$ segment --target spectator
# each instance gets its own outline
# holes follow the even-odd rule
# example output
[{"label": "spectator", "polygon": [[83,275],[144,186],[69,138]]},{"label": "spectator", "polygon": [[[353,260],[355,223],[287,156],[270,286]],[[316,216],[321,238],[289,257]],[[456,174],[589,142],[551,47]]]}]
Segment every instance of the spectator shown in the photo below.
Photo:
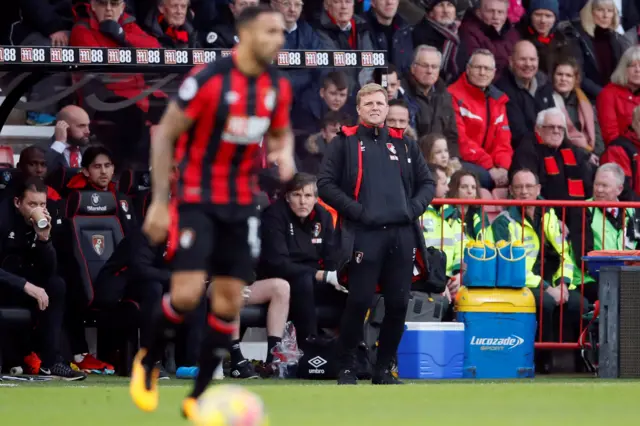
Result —
[{"label": "spectator", "polygon": [[[38,375],[55,376],[68,381],[82,380],[86,378],[85,374],[72,370],[69,364],[60,360],[60,340],[65,304],[66,284],[56,272],[57,260],[56,252],[50,240],[51,220],[46,208],[47,200],[47,188],[40,178],[33,177],[25,180],[14,199],[5,201],[2,206],[0,229],[0,298],[4,305],[20,307],[30,309],[37,320],[35,331],[36,352],[24,358],[27,374]],[[35,217],[46,218],[48,223],[46,227],[39,227],[36,223]]]},{"label": "spectator", "polygon": [[[245,305],[259,305],[268,304],[266,329],[267,335],[267,353],[265,363],[260,372],[265,378],[274,374],[273,360],[274,356],[273,352],[278,350],[277,346],[281,342],[288,317],[290,302],[290,288],[289,283],[281,279],[276,278],[256,281],[244,289],[244,297]],[[232,340],[230,350],[230,377],[238,379],[249,379],[259,377],[253,365],[243,355],[240,346],[241,339],[239,326],[237,326],[232,334]]]},{"label": "spectator", "polygon": [[[496,241],[504,240],[508,242],[523,241],[527,250],[526,263],[527,276],[526,281],[527,287],[533,290],[538,312],[542,311],[542,341],[555,341],[554,315],[559,305],[564,305],[563,314],[565,327],[563,340],[570,341],[577,338],[576,334],[580,329],[581,307],[587,305],[572,283],[574,264],[569,252],[569,245],[563,233],[564,224],[557,217],[554,209],[544,209],[544,217],[540,207],[525,207],[524,216],[521,207],[513,206],[503,211],[494,221],[492,225],[493,234]],[[528,201],[539,199],[541,187],[536,175],[530,170],[522,169],[513,175],[509,191],[514,199]],[[544,288],[544,294],[537,290],[541,284]],[[543,257],[541,243],[544,237],[544,255]]]},{"label": "spectator", "polygon": [[460,39],[466,47],[468,52],[472,53],[479,49],[489,50],[494,55],[496,66],[494,76],[495,82],[501,77],[502,73],[507,67],[515,44],[520,38],[519,33],[507,19],[507,10],[509,6],[509,0],[481,0],[478,7],[467,12],[459,29]]},{"label": "spectator", "polygon": [[[478,50],[471,55],[466,72],[453,84],[448,89],[453,98],[459,135],[460,159],[464,162],[462,166],[476,173],[483,187],[488,188],[495,186],[502,187],[508,184],[507,172],[511,164],[513,151],[511,145],[511,133],[507,116],[506,105],[509,99],[506,95],[491,84],[496,71],[493,54],[487,50]],[[447,136],[448,141],[452,140]],[[456,156],[452,151],[451,155]]]},{"label": "spectator", "polygon": [[389,111],[387,115],[386,124],[389,128],[402,129],[404,136],[413,141],[417,141],[417,135],[414,129],[409,126],[409,111],[407,103],[399,99],[396,99],[389,101]]},{"label": "spectator", "polygon": [[136,228],[136,219],[133,214],[131,201],[127,196],[117,191],[113,181],[114,171],[115,170],[111,152],[106,148],[100,145],[96,145],[88,148],[85,152],[81,165],[81,171],[72,178],[68,183],[66,187],[65,197],[72,191],[77,191],[88,190],[95,191],[112,192],[116,199],[118,216],[124,233],[127,235]]},{"label": "spectator", "polygon": [[[597,99],[596,105],[604,143],[608,144],[625,133],[631,124],[634,108],[640,104],[640,63],[640,46],[635,46],[628,49],[621,58],[611,77],[611,81],[601,92]],[[635,142],[640,142],[636,138]]]},{"label": "spectator", "polygon": [[[322,42],[328,49],[341,51],[348,50],[373,50],[373,38],[370,27],[365,19],[354,14],[354,0],[324,0],[324,10],[316,24],[316,30]],[[354,83],[351,88],[356,90],[356,82],[358,87],[371,79],[371,71],[363,69],[358,78],[358,70],[354,67],[349,74],[350,79]]]},{"label": "spectator", "polygon": [[322,86],[319,90],[318,94],[308,99],[299,99],[292,111],[292,121],[295,133],[306,136],[317,132],[321,127],[321,120],[328,111],[338,111],[348,114],[349,107],[347,103],[349,88],[349,83],[348,79],[344,73],[339,71],[334,71],[325,76]]},{"label": "spectator", "polygon": [[[11,25],[10,37],[12,45],[33,46],[49,46],[58,47],[69,46],[69,36],[73,23],[71,0],[20,0],[19,5],[20,20]],[[59,74],[50,76],[34,85],[30,92],[29,100],[33,102],[46,100],[55,97],[57,86],[66,86],[67,77]],[[51,125],[55,119],[55,110],[50,109],[56,106],[52,106],[43,109],[39,112],[27,111],[27,123],[33,125]],[[6,3],[3,8],[3,14],[6,13]]]},{"label": "spectator", "polygon": [[199,35],[200,39],[200,45],[206,48],[231,49],[237,44],[239,40],[236,29],[235,22],[235,18],[244,10],[249,7],[257,6],[260,0],[230,0],[228,3],[228,9],[224,8],[209,31],[204,31]]},{"label": "spectator", "polygon": [[534,131],[537,113],[552,106],[553,106],[553,89],[545,74],[539,71],[539,58],[535,47],[530,41],[522,40],[515,44],[513,54],[510,58],[510,65],[496,85],[501,90],[508,96],[507,115],[512,136],[510,144],[516,150],[523,140],[529,139]]},{"label": "spectator", "polygon": [[191,19],[192,15],[189,9],[189,0],[160,0],[156,8],[152,9],[148,14],[144,22],[144,28],[153,36],[158,39],[163,48],[193,48],[198,47],[198,39]]},{"label": "spectator", "polygon": [[[637,217],[636,210],[628,208],[624,212],[618,208],[601,208],[587,207],[586,212],[586,226],[584,234],[584,250],[580,249],[582,243],[581,238],[572,238],[572,245],[576,266],[582,264],[582,257],[594,250],[621,250],[637,248],[637,239],[634,234],[634,223]],[[625,174],[620,166],[614,163],[608,163],[599,167],[595,176],[593,198],[588,200],[603,203],[611,203],[618,202],[624,187]],[[575,267],[573,281],[576,286],[584,284],[584,296],[591,302],[598,301],[598,284],[584,267],[584,282],[582,279],[581,268]]]},{"label": "spectator", "polygon": [[81,164],[83,152],[89,143],[90,139],[90,120],[88,114],[80,107],[73,105],[69,105],[60,110],[58,114],[52,144],[42,147],[47,149],[45,157],[47,165],[47,172],[52,173],[61,168],[79,168]]},{"label": "spectator", "polygon": [[[444,207],[444,219],[449,225],[454,233],[455,240],[457,245],[465,246],[469,240],[478,240],[493,241],[493,237],[491,231],[489,218],[478,205],[448,205]],[[469,200],[478,200],[482,198],[480,191],[481,187],[477,176],[472,172],[463,168],[452,175],[449,184],[449,190],[446,198]]]},{"label": "spectator", "polygon": [[[282,49],[289,50],[296,50],[317,51],[326,49],[315,30],[306,22],[300,19],[303,6],[302,0],[271,0],[272,7],[282,13],[285,23],[285,43]],[[317,90],[318,82],[322,81],[323,70],[306,68],[295,69],[287,69],[286,72],[289,77],[294,95],[294,99],[302,99],[306,94],[306,90]]]},{"label": "spectator", "polygon": [[[458,141],[458,131],[453,110],[451,96],[447,91],[444,82],[439,79],[439,73],[442,55],[435,47],[421,45],[416,48],[410,74],[407,77],[404,83],[406,98],[409,108],[411,118],[410,125],[415,128],[419,136],[434,132],[444,133],[448,140]],[[457,151],[456,147],[451,146]]]},{"label": "spectator", "polygon": [[387,52],[387,57],[389,62],[395,65],[398,70],[403,74],[407,73],[411,64],[414,47],[412,37],[412,29],[406,21],[397,14],[399,0],[371,0],[371,7],[366,17],[370,25],[373,44],[373,48],[377,50],[383,50]]},{"label": "spectator", "polygon": [[348,122],[352,122],[350,118],[346,117],[341,113],[337,111],[328,111],[323,118],[323,124],[320,132],[312,135],[305,142],[306,154],[302,160],[301,171],[308,173],[312,175],[317,175],[323,157],[329,144],[337,134],[342,126]]},{"label": "spectator", "polygon": [[318,194],[315,177],[304,173],[298,173],[288,185],[285,196],[266,208],[261,219],[261,238],[263,249],[258,274],[260,278],[281,278],[289,282],[291,291],[290,313],[296,328],[299,345],[304,343],[308,338],[315,338],[319,333],[316,307],[320,304],[343,305],[345,298],[337,283],[334,232],[331,215],[317,203]]},{"label": "spectator", "polygon": [[546,74],[549,74],[551,67],[558,59],[564,59],[568,56],[576,56],[578,52],[575,43],[566,33],[558,29],[559,18],[559,0],[532,0],[529,5],[529,14],[525,19],[521,20],[518,26],[522,39],[527,40],[534,44],[538,53],[538,57],[541,61],[540,66],[540,70]]},{"label": "spectator", "polygon": [[[430,204],[420,219],[425,241],[426,247],[434,247],[444,252],[446,256],[446,274],[448,278],[447,286],[451,298],[455,298],[460,286],[461,253],[460,244],[455,244],[456,238],[455,233],[447,221],[442,220],[442,212],[443,206],[435,206]],[[429,168],[436,183],[435,190],[435,197],[440,199],[445,198],[449,190],[448,179],[445,168],[434,164],[429,164]]]},{"label": "spectator", "polygon": [[393,99],[405,99],[404,90],[400,84],[400,77],[396,67],[391,63],[385,68],[376,68],[373,73],[373,82],[381,85],[385,87],[384,82],[386,78],[386,88],[388,95],[389,101]]},{"label": "spectator", "polygon": [[624,200],[635,200],[640,193],[640,165],[638,162],[639,146],[637,141],[640,140],[640,104],[633,109],[632,122],[630,128],[620,136],[612,141],[607,147],[601,158],[601,164],[610,163],[616,163],[621,166],[627,179],[625,182],[625,189],[620,197]]},{"label": "spectator", "polygon": [[391,128],[406,130],[409,126],[409,112],[407,104],[401,100],[394,99],[394,100],[389,101],[389,111],[387,115],[386,121],[386,125]]},{"label": "spectator", "polygon": [[458,22],[456,22],[456,0],[423,0],[426,13],[423,18],[415,27],[413,33],[413,39],[414,45],[427,45],[435,47],[442,53],[441,75],[445,83],[449,84],[456,80],[464,70],[467,53],[466,46],[461,42],[458,30]]},{"label": "spectator", "polygon": [[436,133],[431,133],[420,138],[419,143],[420,148],[427,163],[436,165],[445,169],[448,180],[458,169],[459,171],[462,167],[458,158],[456,157],[450,157],[447,140],[442,134]]},{"label": "spectator", "polygon": [[604,152],[604,144],[600,128],[594,108],[585,93],[580,89],[581,73],[577,61],[571,57],[557,60],[551,72],[554,92],[553,97],[555,106],[563,111],[567,124],[567,139],[575,146],[599,156]]},{"label": "spectator", "polygon": [[515,151],[510,174],[514,175],[519,170],[524,169],[532,171],[539,179],[541,190],[541,194],[545,199],[556,200],[583,200],[591,195],[592,191],[594,169],[592,164],[597,162],[597,157],[590,163],[590,154],[572,145],[566,137],[567,133],[566,118],[561,109],[554,107],[542,111],[537,115],[535,133],[521,144]]},{"label": "spectator", "polygon": [[[88,17],[80,19],[73,27],[70,38],[70,46],[105,48],[112,47],[160,48],[161,46],[157,39],[144,32],[135,22],[135,18],[124,11],[125,5],[124,0],[91,0]],[[157,123],[164,109],[165,94],[157,90],[148,96],[144,96],[134,104],[114,111],[101,111],[92,116],[95,121],[104,120],[117,123],[116,134],[109,139],[110,145],[114,150],[118,162],[135,162],[148,163],[149,132],[145,122]],[[106,88],[109,92],[106,100],[104,95],[99,96],[103,101],[118,102],[138,97],[147,88],[143,74],[135,74],[125,75],[119,74],[110,78],[111,82],[100,84],[90,90],[101,92]]]},{"label": "spectator", "polygon": [[584,76],[581,87],[593,102],[599,94],[603,87],[609,83],[611,76],[627,46],[627,42],[616,32],[619,22],[619,15],[618,10],[613,0],[589,0],[580,12],[580,21],[574,21],[572,30],[576,32],[580,53],[578,57]]}]

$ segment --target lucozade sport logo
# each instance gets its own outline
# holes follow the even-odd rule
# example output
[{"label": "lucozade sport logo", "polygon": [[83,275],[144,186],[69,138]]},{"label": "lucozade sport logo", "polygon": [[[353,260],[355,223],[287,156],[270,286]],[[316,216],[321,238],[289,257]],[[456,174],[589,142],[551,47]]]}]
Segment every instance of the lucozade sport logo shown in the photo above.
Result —
[{"label": "lucozade sport logo", "polygon": [[524,339],[516,335],[512,335],[505,338],[486,338],[473,336],[471,340],[470,345],[475,346],[480,346],[484,348],[481,350],[497,350],[497,351],[506,349],[511,350],[523,344],[524,343]]}]

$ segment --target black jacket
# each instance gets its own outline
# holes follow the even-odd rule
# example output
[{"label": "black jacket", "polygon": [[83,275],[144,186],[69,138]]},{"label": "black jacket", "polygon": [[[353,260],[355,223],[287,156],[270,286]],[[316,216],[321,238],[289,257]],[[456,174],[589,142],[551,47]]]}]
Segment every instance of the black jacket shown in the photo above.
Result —
[{"label": "black jacket", "polygon": [[239,40],[235,26],[235,20],[230,10],[226,6],[219,9],[220,14],[212,25],[207,29],[198,32],[199,45],[205,48],[231,49],[237,44]]},{"label": "black jacket", "polygon": [[[373,129],[359,125],[351,127],[343,127],[342,130],[329,146],[323,160],[318,178],[318,187],[320,196],[324,202],[335,209],[340,217],[337,231],[341,241],[341,249],[338,266],[342,267],[351,258],[354,239],[354,226],[381,226],[392,223],[414,224],[416,232],[416,247],[426,250],[423,236],[417,221],[434,197],[434,182],[417,144],[402,137],[399,131],[387,128]],[[391,188],[404,197],[407,217],[399,217],[398,205],[391,209],[387,200],[380,200],[381,189],[392,182],[391,176],[383,174],[379,169],[386,162],[397,164],[401,187]],[[369,154],[373,152],[379,154],[384,151],[374,149],[376,144],[383,144],[386,151],[385,158]],[[366,201],[366,205],[360,202],[363,197]],[[376,131],[378,142],[373,139]],[[425,252],[422,259],[428,259]]]},{"label": "black jacket", "polygon": [[323,207],[317,203],[308,218],[303,222],[292,212],[285,199],[281,198],[265,209],[261,217],[261,228],[262,254],[260,259],[258,275],[262,278],[281,278],[288,280],[307,275],[312,275],[319,270],[335,270],[336,266],[333,256],[335,251],[333,222],[330,213]]},{"label": "black jacket", "polygon": [[[31,281],[36,277],[46,279],[56,273],[56,265],[57,261],[56,252],[51,241],[45,242],[38,240],[35,231],[32,226],[27,224],[22,216],[13,205],[13,200],[6,200],[0,204],[0,245],[0,286],[8,286],[18,291],[23,291],[28,276]],[[34,282],[37,286],[39,283]]]},{"label": "black jacket", "polygon": [[392,33],[390,46],[385,33],[386,29],[381,26],[378,21],[372,8],[365,16],[370,26],[373,45],[374,49],[379,50],[388,51],[389,62],[393,64],[398,68],[400,75],[404,75],[408,73],[413,59],[413,53],[414,47],[412,33],[412,27],[402,18],[397,13],[388,30]]},{"label": "black jacket", "polygon": [[146,237],[140,230],[128,234],[118,245],[115,250],[100,271],[100,275],[105,274],[112,276],[126,273],[129,279],[138,282],[159,282],[165,287],[169,285],[171,274],[170,270],[164,259],[166,248],[165,244],[154,247],[150,245]]},{"label": "black jacket", "polygon": [[[582,78],[581,87],[590,99],[594,101],[602,89],[609,81],[609,76],[602,76],[599,70],[596,54],[593,42],[594,38],[585,31],[579,21],[575,21],[572,26],[565,31],[569,31],[577,37],[577,44],[580,53],[576,58],[580,65],[582,72]],[[614,31],[610,31],[610,42],[615,64],[617,64],[628,46],[628,41],[625,40],[623,36]]]},{"label": "black jacket", "polygon": [[508,96],[509,100],[507,104],[507,113],[509,126],[512,134],[512,145],[515,150],[524,139],[530,138],[535,129],[537,114],[541,111],[555,106],[553,98],[553,88],[543,73],[539,72],[536,76],[538,86],[534,98],[526,89],[522,88],[517,84],[515,75],[510,70],[506,70],[501,79],[497,82],[496,86]]},{"label": "black jacket", "polygon": [[[442,68],[440,72],[440,76],[445,83],[450,84],[456,81],[465,70],[467,61],[469,57],[466,46],[462,43],[456,33],[455,39],[448,40],[445,32],[452,32],[426,16],[414,27],[413,34],[413,40],[414,46],[425,45],[436,47],[439,51],[443,53],[442,62]],[[455,53],[453,48],[455,45]]]},{"label": "black jacket", "polygon": [[[187,19],[184,25],[170,31],[168,26],[161,22],[160,13],[156,7],[147,15],[141,26],[148,33],[157,39],[164,48],[175,48],[179,49],[186,48],[194,48],[199,47],[196,33],[191,21],[191,14],[187,12]],[[180,37],[186,37],[186,39],[180,39]]]},{"label": "black jacket", "polygon": [[30,33],[37,32],[47,37],[56,32],[61,31],[70,31],[73,25],[72,0],[19,0],[21,21],[14,26],[11,41],[15,44],[20,44]]}]

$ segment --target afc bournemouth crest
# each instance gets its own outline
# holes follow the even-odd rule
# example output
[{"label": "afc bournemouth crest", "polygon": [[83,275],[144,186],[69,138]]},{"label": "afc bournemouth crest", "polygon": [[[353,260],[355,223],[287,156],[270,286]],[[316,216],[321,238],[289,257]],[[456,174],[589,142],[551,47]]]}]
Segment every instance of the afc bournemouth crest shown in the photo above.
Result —
[{"label": "afc bournemouth crest", "polygon": [[91,196],[91,202],[94,206],[98,206],[96,205],[100,204],[101,198],[100,200],[100,195],[96,193],[93,193]]},{"label": "afc bournemouth crest", "polygon": [[360,264],[362,262],[364,255],[364,253],[360,251],[356,251],[355,254],[355,259],[356,263]]},{"label": "afc bournemouth crest", "polygon": [[386,146],[391,153],[391,154],[396,155],[397,153],[397,152],[394,145],[391,143],[386,143]]},{"label": "afc bournemouth crest", "polygon": [[189,228],[185,228],[180,231],[179,241],[180,247],[184,249],[188,249],[192,247],[194,243],[195,237],[195,233],[193,229]]},{"label": "afc bournemouth crest", "polygon": [[314,225],[313,230],[313,236],[314,238],[318,238],[321,232],[321,230],[322,226],[320,222],[316,222]]},{"label": "afc bournemouth crest", "polygon": [[105,243],[105,237],[102,235],[93,235],[92,238],[92,246],[95,252],[100,256],[104,253]]},{"label": "afc bournemouth crest", "polygon": [[129,209],[128,202],[124,200],[121,200],[120,202],[122,210],[126,213],[128,213]]}]

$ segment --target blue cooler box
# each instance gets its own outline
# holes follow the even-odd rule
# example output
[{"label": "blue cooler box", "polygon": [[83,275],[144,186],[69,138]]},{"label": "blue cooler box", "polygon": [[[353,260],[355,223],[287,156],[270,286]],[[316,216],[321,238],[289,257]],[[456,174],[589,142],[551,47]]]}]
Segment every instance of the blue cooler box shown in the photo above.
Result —
[{"label": "blue cooler box", "polygon": [[403,336],[398,349],[398,374],[400,378],[407,379],[458,379],[463,377],[464,344],[465,340],[463,323],[406,322]]},{"label": "blue cooler box", "polygon": [[527,288],[518,289],[500,288],[488,289],[474,288],[470,289],[465,287],[458,293],[456,305],[457,320],[465,325],[464,378],[493,379],[534,377],[534,348],[536,328],[535,300],[531,291]]}]

